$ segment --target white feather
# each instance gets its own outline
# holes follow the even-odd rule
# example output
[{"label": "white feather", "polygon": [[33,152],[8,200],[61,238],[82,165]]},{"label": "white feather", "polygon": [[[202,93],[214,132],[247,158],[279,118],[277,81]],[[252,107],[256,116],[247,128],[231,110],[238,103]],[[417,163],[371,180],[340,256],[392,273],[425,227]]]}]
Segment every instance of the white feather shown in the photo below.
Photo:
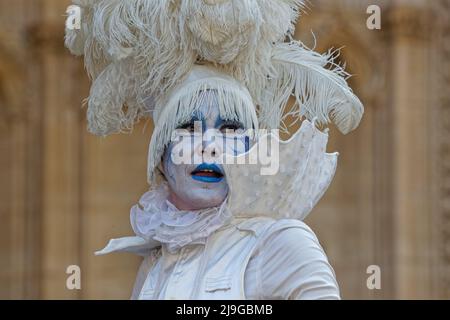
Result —
[{"label": "white feather", "polygon": [[[277,76],[269,81],[266,93],[266,103],[261,107],[260,122],[269,127],[276,127],[288,117],[293,116],[300,118],[304,116],[310,120],[317,117],[317,122],[323,125],[333,121],[342,133],[346,134],[357,127],[362,117],[364,110],[363,106],[346,82],[348,75],[343,68],[335,63],[336,52],[332,52],[322,55],[307,48],[299,41],[293,41],[289,43],[279,43],[273,48],[272,62],[277,72]],[[286,110],[288,101],[292,95],[295,99],[295,104],[292,110]]]}]

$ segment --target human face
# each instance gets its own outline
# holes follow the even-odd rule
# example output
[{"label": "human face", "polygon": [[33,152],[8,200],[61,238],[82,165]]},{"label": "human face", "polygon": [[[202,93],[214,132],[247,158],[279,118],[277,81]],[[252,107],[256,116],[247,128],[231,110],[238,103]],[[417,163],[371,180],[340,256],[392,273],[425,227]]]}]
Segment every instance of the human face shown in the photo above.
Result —
[{"label": "human face", "polygon": [[[201,163],[185,164],[178,164],[174,162],[173,152],[182,142],[171,142],[165,151],[162,161],[162,170],[169,186],[169,196],[168,200],[180,210],[196,210],[220,206],[228,195],[228,186],[222,165],[218,159],[224,151],[222,146],[239,146],[232,151],[235,155],[247,151],[249,147],[249,139],[242,135],[232,135],[244,131],[243,125],[238,121],[232,121],[221,118],[218,105],[215,99],[205,99],[202,105],[197,108],[188,122],[178,127],[193,136],[187,140],[191,156],[195,153],[200,156]],[[199,145],[195,145],[193,135],[201,129],[203,136]],[[217,134],[219,130],[222,135],[222,140],[210,138],[212,132]],[[229,143],[231,139],[244,139],[238,143]],[[205,94],[215,94],[210,92]]]}]

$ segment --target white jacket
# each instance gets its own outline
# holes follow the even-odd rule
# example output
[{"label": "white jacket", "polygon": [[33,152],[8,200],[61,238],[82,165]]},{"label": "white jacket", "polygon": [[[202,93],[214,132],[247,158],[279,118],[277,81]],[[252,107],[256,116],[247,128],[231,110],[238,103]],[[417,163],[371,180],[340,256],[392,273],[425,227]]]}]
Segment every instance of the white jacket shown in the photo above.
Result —
[{"label": "white jacket", "polygon": [[153,251],[151,255],[145,258],[139,270],[131,299],[340,299],[339,291],[334,272],[327,259],[315,235],[307,225],[300,221],[292,219],[250,218],[252,219],[236,219],[209,236],[205,245],[200,244],[186,246],[172,254],[165,249],[165,245]]}]

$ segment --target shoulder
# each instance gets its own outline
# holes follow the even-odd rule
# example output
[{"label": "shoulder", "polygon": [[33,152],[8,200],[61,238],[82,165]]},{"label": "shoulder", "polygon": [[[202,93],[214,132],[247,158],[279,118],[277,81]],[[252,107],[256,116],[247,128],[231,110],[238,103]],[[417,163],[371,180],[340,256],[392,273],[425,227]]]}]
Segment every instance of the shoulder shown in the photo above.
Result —
[{"label": "shoulder", "polygon": [[254,256],[258,266],[262,290],[267,294],[266,298],[299,299],[332,299],[339,298],[339,291],[334,272],[325,253],[312,229],[303,222],[291,219],[281,219],[272,222],[258,240],[258,246]]},{"label": "shoulder", "polygon": [[311,228],[302,221],[294,219],[277,219],[261,217],[244,220],[235,226],[240,230],[248,231],[258,238],[257,247],[263,247],[267,248],[267,243],[269,242],[271,246],[275,246],[289,250],[289,248],[297,249],[305,244],[315,244],[320,246],[319,241]]},{"label": "shoulder", "polygon": [[236,223],[236,227],[240,230],[250,231],[254,234],[259,238],[269,236],[274,233],[284,230],[295,229],[303,230],[303,232],[315,235],[314,232],[303,222],[299,220],[295,219],[277,219],[266,217],[255,217],[243,220]]},{"label": "shoulder", "polygon": [[300,235],[312,237],[317,240],[317,238],[311,228],[307,224],[302,221],[295,219],[278,219],[273,222],[265,235],[268,236],[274,233],[283,233],[281,234],[290,233],[296,233]]},{"label": "shoulder", "polygon": [[[259,241],[260,250],[267,252],[271,251],[280,253],[284,256],[296,255],[298,261],[301,257],[306,258],[307,250],[313,251],[315,255],[320,257],[324,260],[327,260],[324,252],[317,237],[313,231],[308,225],[301,221],[293,219],[281,219],[273,222],[260,237]],[[301,256],[297,254],[302,253]]]}]

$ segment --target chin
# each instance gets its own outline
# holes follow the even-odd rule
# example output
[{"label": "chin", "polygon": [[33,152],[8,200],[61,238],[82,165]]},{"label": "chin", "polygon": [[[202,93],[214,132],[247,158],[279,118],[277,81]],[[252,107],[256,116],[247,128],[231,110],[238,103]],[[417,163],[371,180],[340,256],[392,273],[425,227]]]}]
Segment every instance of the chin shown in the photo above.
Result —
[{"label": "chin", "polygon": [[200,183],[189,188],[189,192],[186,192],[183,197],[185,201],[191,203],[195,210],[221,206],[226,197],[228,192],[227,184],[223,185],[220,184],[213,186],[209,184]]}]

